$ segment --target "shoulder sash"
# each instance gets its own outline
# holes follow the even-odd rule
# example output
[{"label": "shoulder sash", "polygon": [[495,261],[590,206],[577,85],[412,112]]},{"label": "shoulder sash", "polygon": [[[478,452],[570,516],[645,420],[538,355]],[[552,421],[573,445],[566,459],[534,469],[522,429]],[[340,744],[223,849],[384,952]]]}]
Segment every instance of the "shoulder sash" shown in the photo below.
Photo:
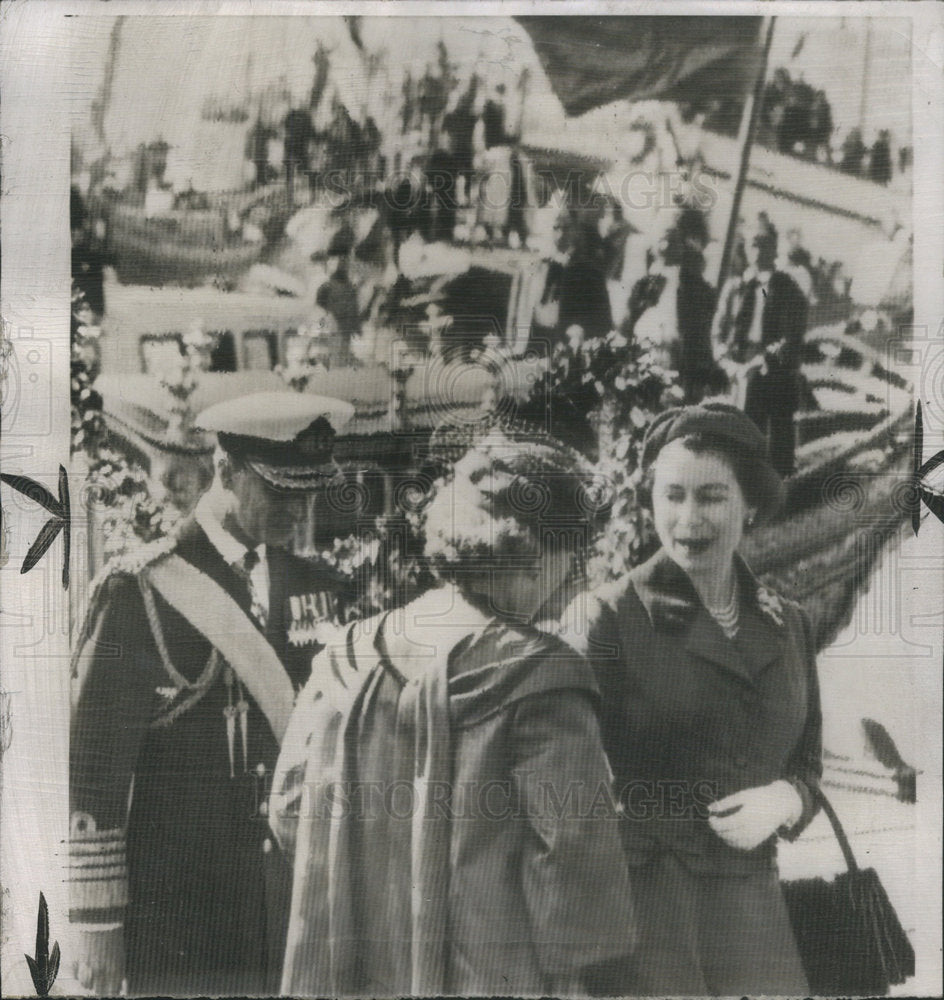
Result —
[{"label": "shoulder sash", "polygon": [[[232,597],[208,576],[179,556],[171,554],[141,571],[163,598],[218,650],[236,673],[265,716],[277,740],[281,742],[287,728],[294,702],[293,688],[285,669],[275,651]],[[245,628],[238,627],[244,621]]]}]

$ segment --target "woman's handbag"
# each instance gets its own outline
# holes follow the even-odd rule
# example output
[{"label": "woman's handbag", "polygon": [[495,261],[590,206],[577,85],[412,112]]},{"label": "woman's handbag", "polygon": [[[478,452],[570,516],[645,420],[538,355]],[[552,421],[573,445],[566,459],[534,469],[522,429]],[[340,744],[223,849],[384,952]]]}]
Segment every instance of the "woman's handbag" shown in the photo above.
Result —
[{"label": "woman's handbag", "polygon": [[844,856],[847,870],[830,881],[818,878],[782,882],[782,886],[793,930],[812,994],[829,996],[875,996],[887,994],[890,985],[900,984],[915,974],[914,950],[874,869],[861,869],[857,864],[842,826],[831,804],[821,790],[811,789],[829,819]]}]

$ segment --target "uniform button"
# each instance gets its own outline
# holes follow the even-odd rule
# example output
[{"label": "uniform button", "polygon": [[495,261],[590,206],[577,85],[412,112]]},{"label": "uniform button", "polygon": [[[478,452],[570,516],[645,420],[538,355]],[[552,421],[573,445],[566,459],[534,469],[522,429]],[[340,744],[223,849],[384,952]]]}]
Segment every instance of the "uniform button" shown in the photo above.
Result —
[{"label": "uniform button", "polygon": [[271,838],[266,838],[263,842],[262,846],[262,850],[264,854],[268,854],[272,852],[273,848],[273,844]]},{"label": "uniform button", "polygon": [[269,807],[267,801],[261,801],[259,808],[259,814],[264,817],[267,817],[269,813]]},{"label": "uniform button", "polygon": [[264,777],[266,773],[266,767],[264,763],[260,762],[257,765],[255,769],[256,774],[260,777]]}]

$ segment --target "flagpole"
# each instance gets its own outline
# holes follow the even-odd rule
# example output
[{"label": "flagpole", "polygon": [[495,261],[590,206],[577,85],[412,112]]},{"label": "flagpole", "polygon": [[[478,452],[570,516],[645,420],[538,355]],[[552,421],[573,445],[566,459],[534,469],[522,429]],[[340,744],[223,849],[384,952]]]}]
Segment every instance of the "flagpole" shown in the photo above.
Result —
[{"label": "flagpole", "polygon": [[740,152],[738,171],[736,176],[731,207],[717,281],[717,288],[719,295],[727,277],[733,252],[741,201],[746,181],[752,147],[763,102],[763,94],[775,20],[775,16],[765,16],[761,32],[764,39],[762,55],[752,91],[748,94],[743,111],[739,130],[738,141]]},{"label": "flagpole", "polygon": [[867,135],[866,128],[866,119],[869,106],[868,99],[868,94],[870,78],[870,70],[872,51],[872,38],[871,19],[866,17],[866,31],[863,64],[859,114],[859,129],[864,141]]}]

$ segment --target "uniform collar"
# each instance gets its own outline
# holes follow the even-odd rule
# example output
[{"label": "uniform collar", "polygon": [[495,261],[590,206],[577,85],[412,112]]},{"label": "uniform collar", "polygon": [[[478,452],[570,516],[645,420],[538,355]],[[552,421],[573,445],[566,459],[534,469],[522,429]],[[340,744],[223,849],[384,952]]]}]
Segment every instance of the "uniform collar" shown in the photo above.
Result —
[{"label": "uniform collar", "polygon": [[[204,494],[198,502],[194,511],[194,519],[205,534],[210,542],[228,565],[241,564],[249,549],[224,528],[215,511],[208,494]],[[266,557],[266,547],[264,543],[254,547],[262,563]]]},{"label": "uniform collar", "polygon": [[740,556],[735,555],[735,567],[741,599],[739,630],[735,641],[729,640],[703,605],[689,577],[661,548],[650,560],[633,570],[630,576],[635,590],[656,630],[683,636],[687,651],[708,660],[750,682],[780,655],[783,625],[782,608],[778,597],[760,583]]}]

